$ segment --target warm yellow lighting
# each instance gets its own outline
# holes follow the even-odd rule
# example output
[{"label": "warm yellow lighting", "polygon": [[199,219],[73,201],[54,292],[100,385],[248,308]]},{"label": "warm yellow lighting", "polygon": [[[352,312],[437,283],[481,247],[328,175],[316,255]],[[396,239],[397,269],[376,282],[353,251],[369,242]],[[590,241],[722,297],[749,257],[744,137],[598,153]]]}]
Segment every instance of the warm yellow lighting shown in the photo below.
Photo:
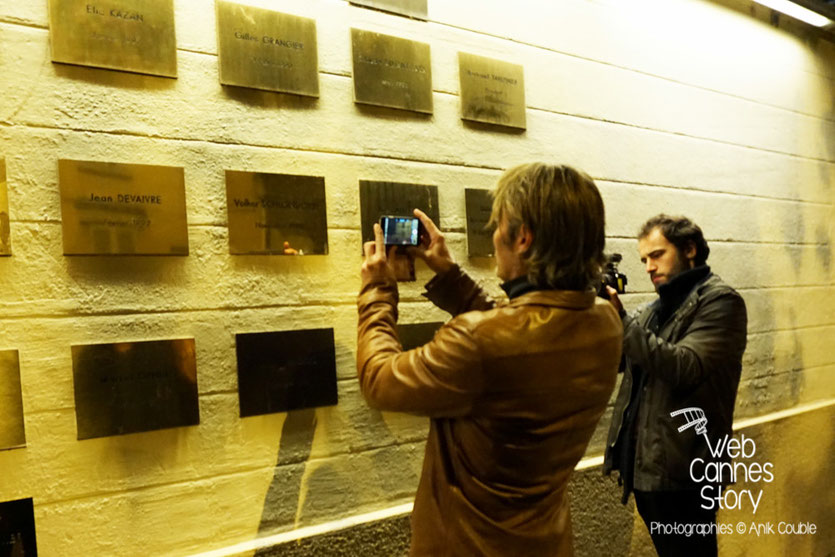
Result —
[{"label": "warm yellow lighting", "polygon": [[823,27],[833,23],[831,20],[813,11],[798,5],[788,0],[753,0],[762,5],[766,6],[800,20],[817,27]]}]

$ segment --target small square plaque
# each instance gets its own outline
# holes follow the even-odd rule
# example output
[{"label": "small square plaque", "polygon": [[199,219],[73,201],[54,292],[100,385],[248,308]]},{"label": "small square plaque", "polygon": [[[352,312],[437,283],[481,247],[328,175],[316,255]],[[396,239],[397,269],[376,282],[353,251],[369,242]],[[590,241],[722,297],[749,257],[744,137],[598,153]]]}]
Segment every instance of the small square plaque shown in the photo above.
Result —
[{"label": "small square plaque", "polygon": [[7,184],[5,159],[0,159],[0,256],[11,256],[11,234]]},{"label": "small square plaque", "polygon": [[417,19],[426,20],[428,17],[428,0],[350,0],[351,4],[369,7],[376,9]]},{"label": "small square plaque", "polygon": [[0,502],[0,556],[17,557],[37,556],[33,498],[27,498],[12,501]]},{"label": "small square plaque", "polygon": [[462,119],[522,129],[526,129],[526,111],[523,66],[466,53],[459,52],[459,66],[461,111]]},{"label": "small square plaque", "polygon": [[465,196],[467,227],[468,255],[472,257],[494,256],[494,248],[492,238],[494,230],[486,228],[492,211],[492,197],[489,190],[465,188]]},{"label": "small square plaque", "polygon": [[324,177],[233,171],[226,171],[227,199],[230,253],[234,254],[321,255],[328,253],[325,188]]},{"label": "small square plaque", "polygon": [[433,112],[430,48],[427,44],[387,35],[351,28],[352,42],[354,97],[355,102],[401,109],[430,114]]},{"label": "small square plaque", "polygon": [[335,347],[333,329],[313,329],[306,330],[240,334],[236,335],[240,412],[241,417],[281,412],[305,408],[336,405],[338,401],[336,379]]},{"label": "small square plaque", "polygon": [[59,175],[61,198],[64,255],[188,255],[188,241],[183,168],[175,167],[68,160],[59,160]]},{"label": "small square plaque", "polygon": [[199,417],[195,349],[194,339],[167,340],[72,346],[73,371],[78,440],[195,425],[199,425]]},{"label": "small square plaque", "polygon": [[0,450],[25,446],[24,418],[20,377],[19,358],[17,350],[0,351]]},{"label": "small square plaque", "polygon": [[249,6],[218,0],[217,5],[218,37],[220,83],[227,85],[255,88],[315,97],[319,95],[316,25],[314,20]]},{"label": "small square plaque", "polygon": [[427,323],[405,324],[399,324],[396,326],[398,337],[405,352],[421,346],[427,343],[433,339],[436,332],[443,326],[443,322],[429,322]]},{"label": "small square plaque", "polygon": [[359,180],[360,190],[361,220],[363,242],[374,240],[373,224],[379,222],[382,215],[403,216],[412,216],[415,208],[420,209],[430,217],[435,224],[439,227],[438,186],[390,182]]},{"label": "small square plaque", "polygon": [[177,77],[177,56],[174,17],[173,0],[49,0],[49,13],[52,61],[170,77]]}]

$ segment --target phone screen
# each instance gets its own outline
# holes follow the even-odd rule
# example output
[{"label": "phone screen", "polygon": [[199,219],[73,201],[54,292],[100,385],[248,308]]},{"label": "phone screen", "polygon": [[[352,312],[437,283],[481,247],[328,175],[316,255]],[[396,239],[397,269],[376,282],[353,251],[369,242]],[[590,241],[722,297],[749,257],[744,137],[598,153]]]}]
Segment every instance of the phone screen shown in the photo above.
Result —
[{"label": "phone screen", "polygon": [[412,217],[399,217],[385,216],[381,218],[381,226],[383,230],[384,240],[384,245],[405,245],[416,246],[419,242],[419,219]]}]

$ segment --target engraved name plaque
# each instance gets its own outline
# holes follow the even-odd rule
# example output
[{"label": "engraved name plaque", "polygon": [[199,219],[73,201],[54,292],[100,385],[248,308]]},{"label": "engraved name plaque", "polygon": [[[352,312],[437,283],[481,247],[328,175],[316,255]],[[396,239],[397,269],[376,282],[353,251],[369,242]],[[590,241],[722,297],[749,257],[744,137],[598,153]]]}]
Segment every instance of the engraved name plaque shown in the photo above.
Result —
[{"label": "engraved name plaque", "polygon": [[417,19],[426,20],[428,17],[428,0],[350,0],[351,4],[369,7],[376,9],[410,17]]},{"label": "engraved name plaque", "polygon": [[28,498],[11,501],[0,502],[0,556],[9,557],[23,557],[36,556],[37,554],[33,498]]},{"label": "engraved name plaque", "polygon": [[173,0],[49,0],[49,14],[52,61],[170,77],[177,77],[177,60]]},{"label": "engraved name plaque", "polygon": [[0,256],[7,256],[11,255],[11,234],[7,184],[5,159],[0,159]]},{"label": "engraved name plaque", "polygon": [[494,255],[494,248],[492,240],[493,230],[487,228],[492,210],[492,199],[489,190],[465,188],[465,195],[467,230],[468,252],[469,257],[482,257]]},{"label": "engraved name plaque", "polygon": [[459,52],[459,65],[461,108],[462,119],[522,129],[526,129],[526,110],[523,71],[523,66],[461,52]]},{"label": "engraved name plaque", "polygon": [[24,421],[18,352],[14,350],[0,351],[0,450],[25,446],[25,440]]},{"label": "engraved name plaque", "polygon": [[314,20],[220,0],[217,4],[218,45],[220,82],[225,85],[254,88],[315,97],[319,95],[316,25]]},{"label": "engraved name plaque", "polygon": [[367,104],[427,113],[433,112],[430,48],[427,44],[387,35],[351,28],[352,42],[354,97],[356,103]]},{"label": "engraved name plaque", "polygon": [[199,418],[194,339],[167,340],[72,346],[73,370],[78,440],[126,434],[199,424]]},{"label": "engraved name plaque", "polygon": [[325,189],[324,178],[320,177],[233,171],[226,171],[227,198],[230,254],[262,254],[295,255],[328,254]]},{"label": "engraved name plaque", "polygon": [[64,255],[188,255],[188,241],[183,168],[176,167],[64,160],[59,160],[59,175],[61,198]]},{"label": "engraved name plaque", "polygon": [[281,412],[305,408],[336,405],[338,401],[336,378],[336,367],[333,329],[313,329],[309,330],[240,334],[236,335],[240,412],[241,417]]},{"label": "engraved name plaque", "polygon": [[410,350],[421,346],[432,340],[435,334],[443,324],[442,322],[431,322],[427,323],[405,324],[399,324],[396,326],[397,334],[404,351]]},{"label": "engraved name plaque", "polygon": [[412,216],[415,208],[422,209],[439,227],[438,186],[375,181],[360,180],[360,197],[362,234],[363,242],[374,240],[373,226],[383,215],[406,216]]}]

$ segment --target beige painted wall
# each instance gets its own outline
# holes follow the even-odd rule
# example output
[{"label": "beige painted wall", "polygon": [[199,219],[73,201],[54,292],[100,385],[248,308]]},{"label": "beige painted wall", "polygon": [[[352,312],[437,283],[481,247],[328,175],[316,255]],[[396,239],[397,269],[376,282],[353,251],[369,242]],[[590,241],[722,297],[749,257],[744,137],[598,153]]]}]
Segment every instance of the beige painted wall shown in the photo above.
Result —
[{"label": "beige painted wall", "polygon": [[[352,6],[342,0],[263,0],[250,3],[317,19],[321,96],[318,101],[219,86],[213,0],[175,0],[179,78],[174,80],[51,63],[46,1],[0,0],[0,157],[6,157],[14,255],[0,260],[0,349],[19,349],[28,448],[0,453],[0,501],[34,496],[39,548],[44,555],[187,554],[228,545],[262,535],[388,507],[409,500],[417,485],[426,421],[367,410],[354,381],[355,294],[359,285],[359,178],[437,184],[442,224],[456,257],[497,293],[490,266],[466,260],[464,187],[489,188],[504,167],[538,159],[575,164],[596,178],[607,203],[609,249],[624,252],[634,305],[650,297],[631,238],[641,221],[659,211],[686,213],[702,225],[712,246],[712,268],[741,291],[749,306],[750,333],[737,416],[754,416],[804,402],[835,397],[835,356],[830,348],[835,328],[835,246],[835,47],[790,24],[771,27],[766,13],[733,0],[566,0],[558,2],[487,0],[430,0],[430,22],[421,22]],[[184,258],[70,258],[62,256],[57,160],[61,158],[183,166],[185,173],[191,255]],[[201,426],[85,441],[76,441],[70,344],[182,337],[196,338]],[[297,258],[228,256],[224,169],[320,175],[326,178],[330,256]],[[320,327],[335,328],[340,401],[338,407],[243,419],[238,418],[234,333]],[[352,26],[424,41],[431,45],[435,113],[431,118],[353,105],[349,39]],[[465,51],[525,65],[528,129],[523,135],[463,124],[459,118],[457,51]],[[419,267],[418,283],[402,287],[401,322],[434,321],[445,317],[418,296],[429,270]],[[603,451],[598,437],[588,455]]]}]

